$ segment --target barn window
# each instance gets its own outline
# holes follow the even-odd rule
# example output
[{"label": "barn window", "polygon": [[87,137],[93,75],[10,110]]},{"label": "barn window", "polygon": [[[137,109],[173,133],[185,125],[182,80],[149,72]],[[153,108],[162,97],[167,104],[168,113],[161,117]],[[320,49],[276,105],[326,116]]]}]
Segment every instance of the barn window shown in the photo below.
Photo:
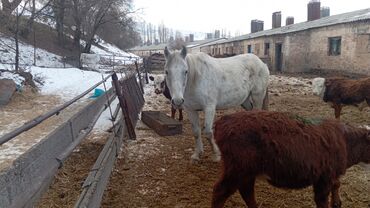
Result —
[{"label": "barn window", "polygon": [[252,47],[253,46],[249,45],[247,47],[247,53],[252,53]]},{"label": "barn window", "polygon": [[265,43],[264,51],[264,55],[268,56],[269,55],[270,43]]},{"label": "barn window", "polygon": [[330,37],[329,40],[329,49],[328,54],[331,56],[336,56],[341,54],[341,37]]}]

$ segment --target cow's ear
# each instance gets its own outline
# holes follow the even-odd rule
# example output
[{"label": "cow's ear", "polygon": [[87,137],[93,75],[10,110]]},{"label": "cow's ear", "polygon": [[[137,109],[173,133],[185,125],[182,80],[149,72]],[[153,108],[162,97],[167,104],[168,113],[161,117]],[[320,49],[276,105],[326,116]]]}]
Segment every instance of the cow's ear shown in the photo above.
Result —
[{"label": "cow's ear", "polygon": [[181,51],[181,55],[184,59],[185,58],[187,54],[187,50],[186,46],[183,46]]},{"label": "cow's ear", "polygon": [[166,60],[170,54],[169,49],[168,51],[167,45],[164,50],[164,53]]},{"label": "cow's ear", "polygon": [[149,76],[149,79],[152,81],[154,81],[154,77],[153,76]]}]

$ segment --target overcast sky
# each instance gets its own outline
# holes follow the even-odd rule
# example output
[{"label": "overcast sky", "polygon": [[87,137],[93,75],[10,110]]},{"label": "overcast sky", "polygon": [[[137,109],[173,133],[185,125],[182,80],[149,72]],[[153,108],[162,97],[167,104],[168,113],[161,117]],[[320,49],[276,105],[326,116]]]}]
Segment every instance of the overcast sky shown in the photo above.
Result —
[{"label": "overcast sky", "polygon": [[[136,9],[143,9],[140,16],[142,20],[158,25],[162,22],[168,27],[176,30],[198,32],[212,32],[216,29],[231,31],[230,32],[233,37],[236,33],[243,34],[250,33],[250,23],[252,19],[264,20],[264,29],[271,29],[272,25],[272,12],[281,11],[282,15],[282,26],[285,25],[285,20],[287,16],[293,16],[296,23],[307,21],[307,4],[309,0],[216,0],[133,0]],[[363,9],[370,8],[370,0],[321,0],[321,6],[328,6],[332,15]]]}]

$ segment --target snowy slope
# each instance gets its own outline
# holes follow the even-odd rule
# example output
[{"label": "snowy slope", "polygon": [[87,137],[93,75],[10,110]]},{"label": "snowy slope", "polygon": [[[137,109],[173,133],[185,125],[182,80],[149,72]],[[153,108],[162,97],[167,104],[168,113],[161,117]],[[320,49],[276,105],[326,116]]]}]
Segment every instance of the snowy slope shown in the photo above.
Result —
[{"label": "snowy slope", "polygon": [[[0,33],[0,69],[12,70],[15,62],[15,43],[13,38],[6,37],[6,36]],[[41,49],[36,49],[36,62],[37,66],[44,67],[63,67],[62,57],[51,53],[45,50]],[[34,61],[34,49],[32,45],[27,44],[20,41],[19,43],[20,59],[20,66],[24,67],[33,65]]]}]

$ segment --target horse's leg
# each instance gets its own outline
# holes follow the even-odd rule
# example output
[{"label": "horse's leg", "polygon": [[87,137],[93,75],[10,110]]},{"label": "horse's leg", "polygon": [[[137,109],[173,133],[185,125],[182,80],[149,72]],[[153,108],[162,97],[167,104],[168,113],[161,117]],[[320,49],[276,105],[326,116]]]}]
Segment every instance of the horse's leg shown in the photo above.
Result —
[{"label": "horse's leg", "polygon": [[241,105],[244,109],[248,111],[253,109],[253,104],[251,99],[251,95],[249,93],[249,95],[246,99]]},{"label": "horse's leg", "polygon": [[264,105],[264,101],[266,93],[265,91],[261,92],[252,92],[251,97],[252,95],[253,108],[256,109],[263,109]]},{"label": "horse's leg", "polygon": [[205,136],[210,144],[214,154],[213,159],[213,161],[217,161],[216,162],[220,161],[220,157],[221,158],[219,149],[214,140],[213,135],[213,131],[212,126],[213,128],[213,123],[216,111],[215,107],[213,106],[214,107],[209,107],[205,109]]},{"label": "horse's leg", "polygon": [[192,156],[191,155],[192,162],[198,161],[200,158],[200,156],[203,152],[203,144],[201,138],[201,132],[199,120],[199,115],[197,111],[189,110],[187,111],[189,119],[192,125],[192,129],[195,140],[195,150]]},{"label": "horse's leg", "polygon": [[266,87],[265,95],[263,101],[262,109],[264,110],[268,110],[269,104],[268,87],[267,89]]}]

